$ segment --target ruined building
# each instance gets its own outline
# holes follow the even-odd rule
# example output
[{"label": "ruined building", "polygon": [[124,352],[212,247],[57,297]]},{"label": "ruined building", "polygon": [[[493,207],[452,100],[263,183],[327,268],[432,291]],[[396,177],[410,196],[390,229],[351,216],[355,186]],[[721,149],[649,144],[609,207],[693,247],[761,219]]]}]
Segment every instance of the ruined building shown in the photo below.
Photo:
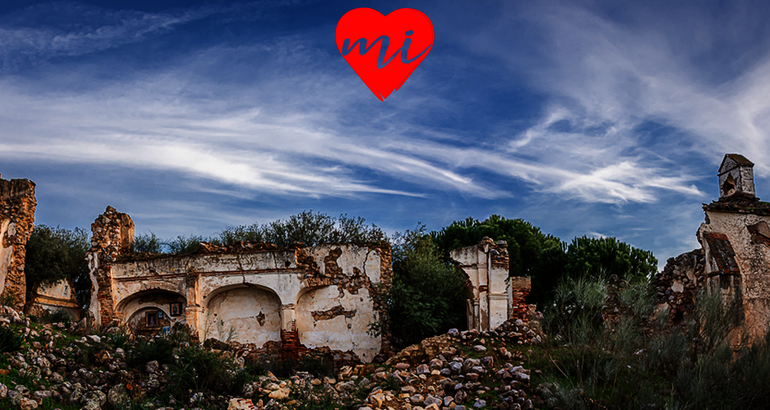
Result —
[{"label": "ruined building", "polygon": [[509,260],[506,241],[495,242],[486,236],[479,244],[457,249],[451,251],[450,256],[468,277],[467,322],[468,329],[487,330],[494,329],[509,319],[519,319],[526,320],[534,310],[534,305],[526,305],[526,298],[530,290],[532,280],[528,277],[509,277]]},{"label": "ruined building", "polygon": [[770,315],[770,225],[770,203],[760,201],[756,196],[753,175],[753,163],[739,154],[726,154],[719,169],[719,199],[703,206],[705,220],[696,233],[702,248],[669,260],[665,270],[654,279],[660,300],[670,311],[669,319],[676,323],[693,316],[696,294],[703,287],[722,293],[726,306],[735,307],[738,313],[735,319],[738,330],[735,335],[736,342],[746,336],[748,341],[756,340],[767,332]]},{"label": "ruined building", "polygon": [[370,323],[374,322],[379,309],[369,296],[377,283],[389,283],[392,275],[389,246],[324,245],[281,249],[271,244],[237,244],[228,248],[203,244],[196,253],[189,255],[132,256],[130,251],[134,237],[134,223],[128,215],[109,207],[92,225],[92,246],[88,258],[93,287],[89,313],[97,324],[126,323],[137,334],[152,334],[166,330],[176,324],[186,324],[203,339],[213,338],[262,345],[270,341],[281,342],[283,347],[308,348],[327,346],[333,350],[352,351],[368,363],[381,350],[382,338],[368,333]]}]

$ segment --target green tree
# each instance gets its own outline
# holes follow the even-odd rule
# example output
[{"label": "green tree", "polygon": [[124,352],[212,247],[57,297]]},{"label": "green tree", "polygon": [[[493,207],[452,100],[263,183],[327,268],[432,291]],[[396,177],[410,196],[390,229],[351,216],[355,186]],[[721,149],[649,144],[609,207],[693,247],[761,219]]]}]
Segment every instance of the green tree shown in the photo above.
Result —
[{"label": "green tree", "polygon": [[72,230],[57,227],[53,228],[45,225],[39,225],[34,228],[26,245],[25,273],[28,299],[37,286],[50,284],[62,279],[69,279],[74,283],[76,296],[81,305],[85,305],[90,297],[91,283],[86,258],[86,254],[90,247],[90,242],[88,232],[79,228]]},{"label": "green tree", "polygon": [[416,231],[408,231],[404,234],[395,234],[393,242],[393,265],[394,277],[389,293],[374,295],[375,300],[386,306],[390,321],[389,328],[395,346],[400,348],[416,343],[425,338],[444,332],[453,327],[463,328],[465,324],[466,277],[463,273],[443,259],[431,236],[423,234],[424,226],[420,225]]},{"label": "green tree", "polygon": [[509,275],[514,276],[532,276],[532,292],[529,299],[533,303],[543,303],[565,272],[566,259],[564,255],[567,246],[559,238],[549,234],[544,234],[540,229],[521,219],[507,219],[498,215],[493,215],[481,222],[473,218],[468,218],[463,221],[457,221],[437,232],[432,232],[431,235],[447,260],[450,251],[457,248],[474,245],[480,242],[483,237],[489,237],[497,241],[506,240],[509,256]]},{"label": "green tree", "polygon": [[607,279],[612,275],[633,283],[643,282],[657,272],[657,260],[651,252],[635,248],[628,244],[611,237],[603,238],[591,238],[585,236],[574,238],[567,251],[567,269],[572,277],[589,277]]}]

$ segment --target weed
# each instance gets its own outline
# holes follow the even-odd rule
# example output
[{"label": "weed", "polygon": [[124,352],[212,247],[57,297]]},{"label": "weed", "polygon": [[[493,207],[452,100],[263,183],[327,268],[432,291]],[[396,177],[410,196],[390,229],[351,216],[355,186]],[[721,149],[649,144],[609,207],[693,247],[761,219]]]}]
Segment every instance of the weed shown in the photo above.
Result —
[{"label": "weed", "polygon": [[183,397],[191,391],[195,392],[208,390],[216,394],[240,394],[248,378],[248,374],[236,366],[233,361],[225,359],[213,352],[195,347],[186,347],[179,350],[176,360],[170,366],[170,372],[168,392],[178,397]]},{"label": "weed", "polygon": [[23,344],[23,340],[22,336],[17,333],[12,327],[8,326],[0,326],[0,353],[17,351],[21,348]]},{"label": "weed", "polygon": [[149,340],[140,337],[133,347],[129,352],[128,357],[128,363],[133,366],[143,365],[151,361],[157,361],[162,364],[167,364],[173,362],[173,351],[174,345],[172,341],[166,338],[157,338]]}]

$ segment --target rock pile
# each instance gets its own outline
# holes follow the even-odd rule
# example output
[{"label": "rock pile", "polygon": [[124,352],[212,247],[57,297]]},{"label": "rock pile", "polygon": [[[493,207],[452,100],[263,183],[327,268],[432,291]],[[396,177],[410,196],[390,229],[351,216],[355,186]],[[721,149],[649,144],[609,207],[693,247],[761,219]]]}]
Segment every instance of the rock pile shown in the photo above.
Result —
[{"label": "rock pile", "polygon": [[[382,364],[363,364],[349,352],[322,352],[335,358],[333,376],[314,375],[307,372],[296,372],[291,378],[281,379],[270,372],[245,385],[239,397],[215,395],[205,391],[190,392],[190,396],[178,401],[172,397],[159,400],[169,382],[170,372],[167,365],[152,361],[131,367],[127,361],[127,352],[108,342],[112,332],[72,337],[62,323],[30,326],[30,320],[7,306],[0,309],[0,326],[13,326],[32,348],[4,355],[7,365],[0,369],[0,375],[14,376],[4,384],[0,383],[0,406],[10,402],[15,409],[32,410],[47,402],[61,403],[89,410],[124,408],[139,399],[143,408],[159,410],[213,408],[260,410],[292,409],[302,405],[306,408],[345,408],[401,410],[532,409],[529,369],[524,368],[524,355],[511,347],[543,341],[542,333],[521,320],[509,321],[494,331],[487,332],[450,330],[447,334],[427,339],[403,350]],[[243,366],[253,354],[272,354],[249,345],[210,343],[211,351]]]}]

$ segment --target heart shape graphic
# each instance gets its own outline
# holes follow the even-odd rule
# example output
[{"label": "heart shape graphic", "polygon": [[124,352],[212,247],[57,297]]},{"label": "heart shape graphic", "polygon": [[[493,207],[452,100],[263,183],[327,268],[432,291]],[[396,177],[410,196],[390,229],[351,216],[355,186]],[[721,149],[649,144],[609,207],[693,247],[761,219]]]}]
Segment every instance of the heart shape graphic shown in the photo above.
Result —
[{"label": "heart shape graphic", "polygon": [[434,30],[430,19],[418,10],[406,8],[396,10],[386,16],[373,9],[367,8],[358,8],[345,13],[337,24],[335,38],[338,49],[345,59],[374,94],[383,102],[393,91],[400,88],[431,50],[434,40]]}]

